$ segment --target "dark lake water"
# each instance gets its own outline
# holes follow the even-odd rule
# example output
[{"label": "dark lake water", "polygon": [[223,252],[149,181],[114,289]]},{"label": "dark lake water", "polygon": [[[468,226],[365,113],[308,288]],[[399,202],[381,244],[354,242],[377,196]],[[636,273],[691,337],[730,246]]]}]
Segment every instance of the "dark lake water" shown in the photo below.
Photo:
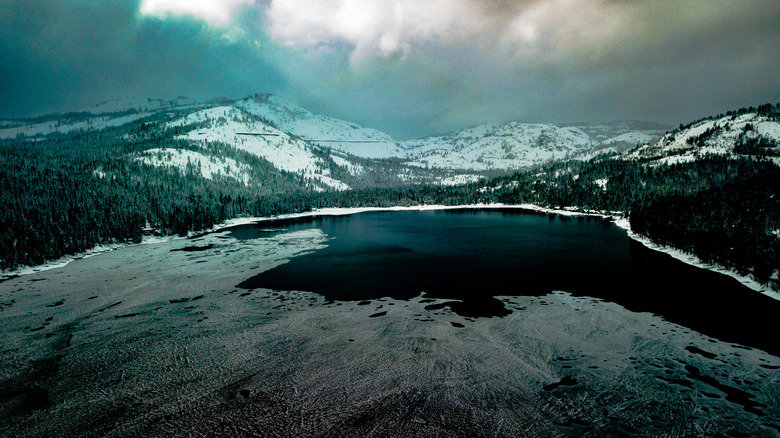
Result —
[{"label": "dark lake water", "polygon": [[427,297],[459,300],[448,305],[455,312],[466,317],[499,317],[510,313],[495,296],[542,295],[557,290],[617,303],[633,311],[652,312],[674,322],[722,340],[757,347],[777,354],[780,350],[775,339],[780,303],[749,289],[730,277],[684,264],[665,254],[650,250],[627,237],[626,232],[606,220],[591,218],[574,218],[507,210],[441,210],[418,212],[378,212],[336,217],[318,217],[266,222],[233,228],[232,235],[240,239],[268,236],[268,228],[290,230],[319,228],[330,237],[327,248],[294,258],[285,264],[245,280],[238,287],[316,292],[333,301],[366,300],[381,298],[410,299],[424,292]]}]

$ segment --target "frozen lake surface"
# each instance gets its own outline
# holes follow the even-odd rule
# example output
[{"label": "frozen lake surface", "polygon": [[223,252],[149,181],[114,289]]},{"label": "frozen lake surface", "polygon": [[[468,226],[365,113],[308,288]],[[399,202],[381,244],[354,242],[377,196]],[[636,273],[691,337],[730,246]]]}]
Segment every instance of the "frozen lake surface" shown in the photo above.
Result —
[{"label": "frozen lake surface", "polygon": [[495,211],[367,213],[335,218],[321,217],[238,227],[189,240],[131,247],[74,262],[62,268],[0,282],[0,436],[509,436],[780,435],[780,359],[771,316],[778,314],[778,302],[750,290],[729,277],[694,268],[631,241],[622,230],[602,220]]}]

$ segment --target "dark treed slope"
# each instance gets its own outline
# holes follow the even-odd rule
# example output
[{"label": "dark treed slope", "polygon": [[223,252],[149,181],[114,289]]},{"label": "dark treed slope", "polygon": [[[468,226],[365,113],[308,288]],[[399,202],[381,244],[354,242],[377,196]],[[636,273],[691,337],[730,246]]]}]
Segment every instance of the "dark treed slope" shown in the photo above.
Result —
[{"label": "dark treed slope", "polygon": [[633,231],[658,243],[672,246],[693,254],[705,261],[735,268],[742,274],[753,273],[760,281],[778,286],[776,269],[780,264],[780,240],[778,233],[780,226],[780,169],[775,163],[747,158],[712,157],[690,163],[653,167],[640,162],[603,159],[586,163],[568,162],[555,165],[537,173],[523,173],[495,180],[484,197],[486,201],[512,204],[526,202],[556,208],[570,207],[607,212],[627,212]]}]

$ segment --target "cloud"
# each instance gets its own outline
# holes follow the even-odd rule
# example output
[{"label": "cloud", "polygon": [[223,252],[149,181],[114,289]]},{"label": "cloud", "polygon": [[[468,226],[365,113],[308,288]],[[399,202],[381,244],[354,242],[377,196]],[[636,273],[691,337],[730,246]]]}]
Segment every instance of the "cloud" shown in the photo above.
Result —
[{"label": "cloud", "polygon": [[145,14],[158,16],[175,15],[190,15],[201,19],[209,23],[216,24],[225,25],[230,23],[237,12],[254,5],[255,0],[141,0],[140,13]]},{"label": "cloud", "polygon": [[564,121],[634,118],[676,123],[746,105],[780,98],[780,82],[776,75],[780,59],[772,54],[780,43],[780,29],[775,22],[780,10],[778,2],[689,1],[683,0],[542,0],[515,1],[437,0],[423,1],[271,0],[266,17],[270,36],[294,50],[338,53],[341,70],[318,69],[316,62],[307,65],[315,73],[295,91],[303,102],[407,136],[448,130],[482,122],[514,120],[535,121]]},{"label": "cloud", "polygon": [[0,116],[16,116],[88,105],[121,95],[214,97],[220,95],[238,97],[257,92],[272,92],[315,111],[346,118],[403,137],[427,135],[481,123],[510,121],[557,122],[632,118],[677,123],[747,105],[780,100],[779,59],[775,50],[780,44],[780,3],[767,1],[611,0],[234,0],[210,1],[140,0],[4,0],[0,8]]},{"label": "cloud", "polygon": [[[7,117],[27,116],[47,112],[85,108],[105,100],[125,95],[159,97],[187,96],[198,98],[225,96],[239,97],[263,90],[277,91],[284,80],[267,56],[276,56],[260,45],[272,46],[261,32],[250,36],[238,28],[211,26],[196,17],[139,15],[140,5],[137,1],[79,0],[5,0],[0,8],[0,52],[0,115]],[[249,16],[254,22],[260,19]]]},{"label": "cloud", "polygon": [[472,35],[486,31],[492,20],[484,6],[472,0],[271,0],[267,10],[267,18],[271,36],[287,45],[316,47],[344,43],[353,47],[352,58],[361,59],[375,55],[384,56],[410,53],[415,46],[435,42],[446,44],[452,41],[462,41]]}]

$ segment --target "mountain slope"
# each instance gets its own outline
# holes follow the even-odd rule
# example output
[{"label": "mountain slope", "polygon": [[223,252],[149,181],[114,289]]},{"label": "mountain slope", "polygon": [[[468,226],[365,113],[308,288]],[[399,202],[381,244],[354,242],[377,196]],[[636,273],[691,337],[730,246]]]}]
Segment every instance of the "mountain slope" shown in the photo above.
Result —
[{"label": "mountain slope", "polygon": [[624,159],[648,161],[654,161],[659,164],[670,164],[690,162],[714,155],[727,157],[746,156],[762,156],[777,161],[780,154],[780,109],[768,103],[757,108],[743,109],[714,117],[701,120],[680,127],[665,135],[655,143],[645,145],[626,155]]},{"label": "mountain slope", "polygon": [[240,108],[271,123],[279,130],[301,138],[311,143],[364,158],[390,158],[403,156],[403,152],[389,135],[374,129],[366,128],[347,121],[314,113],[286,102],[272,95],[266,94],[259,94],[236,102],[235,107]]},{"label": "mountain slope", "polygon": [[397,158],[412,166],[456,170],[470,170],[479,171],[520,169],[570,157],[588,158],[598,152],[616,152],[654,140],[664,133],[660,125],[625,122],[614,122],[577,126],[558,126],[550,124],[530,124],[514,122],[502,125],[490,124],[460,130],[444,135],[405,141],[395,141],[387,134],[336,118],[315,114],[270,95],[262,94],[237,101],[236,106],[271,123],[278,129],[317,145],[363,158]]},{"label": "mountain slope", "polygon": [[447,135],[403,142],[402,146],[411,162],[417,165],[446,168],[457,168],[481,170],[522,168],[556,159],[563,159],[574,153],[582,152],[590,143],[589,137],[583,132],[575,128],[559,128],[553,125],[511,123],[504,125],[489,124],[455,132]]},{"label": "mountain slope", "polygon": [[182,96],[172,99],[167,99],[143,97],[127,97],[127,96],[104,101],[93,106],[82,109],[77,112],[87,112],[93,114],[101,114],[123,112],[152,112],[160,110],[180,108],[193,105],[198,105],[198,102],[189,98]]},{"label": "mountain slope", "polygon": [[[319,189],[330,188],[343,191],[350,187],[346,184],[330,177],[330,171],[324,163],[323,159],[312,154],[310,145],[279,130],[261,120],[242,111],[241,107],[231,106],[220,106],[197,111],[165,124],[164,128],[195,128],[183,134],[176,136],[176,139],[187,140],[204,148],[208,148],[209,141],[227,144],[268,160],[281,170],[300,174],[308,179],[315,180],[320,183]],[[248,135],[251,133],[263,133],[263,135]]]},{"label": "mountain slope", "polygon": [[402,142],[401,146],[406,152],[411,164],[423,166],[482,170],[497,169],[521,169],[570,158],[587,159],[602,153],[617,152],[658,138],[664,132],[659,125],[644,126],[640,129],[630,127],[626,122],[614,122],[577,126],[558,126],[551,124],[533,124],[512,122],[502,125],[488,124],[454,132],[446,135]]},{"label": "mountain slope", "polygon": [[[416,140],[396,141],[385,133],[336,118],[313,113],[269,94],[259,94],[235,101],[223,100],[199,104],[183,97],[171,100],[123,98],[105,102],[81,112],[27,119],[0,121],[0,139],[39,139],[51,136],[97,131],[149,120],[161,130],[178,129],[175,137],[205,148],[210,141],[224,143],[266,159],[282,170],[304,175],[321,189],[347,189],[353,184],[334,179],[331,173],[343,171],[355,179],[366,173],[366,169],[387,166],[387,162],[373,162],[369,160],[394,160],[405,168],[392,177],[410,182],[430,182],[425,173],[441,173],[433,177],[433,181],[473,181],[479,176],[469,172],[505,171],[525,168],[567,158],[586,159],[603,152],[618,152],[626,147],[653,140],[661,134],[656,126],[635,126],[625,122],[563,126],[511,122],[503,125],[489,124]],[[356,157],[364,160],[356,164]]]}]

